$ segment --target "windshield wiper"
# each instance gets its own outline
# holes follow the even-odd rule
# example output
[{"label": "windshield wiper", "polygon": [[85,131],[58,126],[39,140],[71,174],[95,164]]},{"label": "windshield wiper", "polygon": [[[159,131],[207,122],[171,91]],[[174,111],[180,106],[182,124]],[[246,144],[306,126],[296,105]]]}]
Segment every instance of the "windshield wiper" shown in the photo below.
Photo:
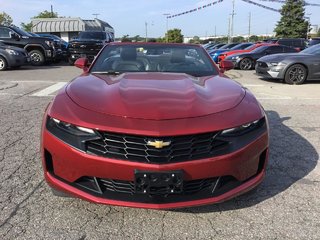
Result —
[{"label": "windshield wiper", "polygon": [[113,75],[117,75],[122,74],[120,72],[116,71],[97,71],[95,72],[90,72],[93,74],[98,74]]}]

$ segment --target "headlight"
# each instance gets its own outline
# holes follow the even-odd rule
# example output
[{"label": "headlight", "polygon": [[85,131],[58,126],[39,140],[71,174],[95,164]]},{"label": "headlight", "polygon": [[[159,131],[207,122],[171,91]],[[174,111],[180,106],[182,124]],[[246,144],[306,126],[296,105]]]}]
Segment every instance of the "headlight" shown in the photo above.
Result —
[{"label": "headlight", "polygon": [[48,41],[48,40],[44,42],[50,47],[54,47],[54,43],[52,41]]},{"label": "headlight", "polygon": [[231,59],[236,60],[240,58],[239,56],[235,56],[231,57]]},{"label": "headlight", "polygon": [[273,66],[278,66],[279,63],[275,62],[269,63]]},{"label": "headlight", "polygon": [[19,55],[19,52],[16,51],[11,49],[5,49],[5,51],[11,55]]},{"label": "headlight", "polygon": [[96,132],[92,129],[87,128],[78,126],[65,122],[59,120],[51,117],[47,118],[46,126],[47,130],[52,134],[61,140],[70,145],[74,147],[83,151],[86,151],[85,146],[85,142],[89,140],[99,139],[100,138]]},{"label": "headlight", "polygon": [[262,119],[256,120],[252,122],[244,124],[238,127],[228,129],[224,130],[220,133],[220,136],[225,137],[230,137],[239,136],[248,133],[257,129],[265,125],[265,118],[263,117]]}]

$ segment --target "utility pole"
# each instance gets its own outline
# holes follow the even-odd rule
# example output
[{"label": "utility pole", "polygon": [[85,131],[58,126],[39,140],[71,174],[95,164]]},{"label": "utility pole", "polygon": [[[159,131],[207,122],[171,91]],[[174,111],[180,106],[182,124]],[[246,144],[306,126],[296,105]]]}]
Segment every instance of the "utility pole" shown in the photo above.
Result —
[{"label": "utility pole", "polygon": [[250,41],[251,31],[251,12],[249,12],[249,23],[248,36],[248,43]]},{"label": "utility pole", "polygon": [[231,35],[230,37],[231,29],[230,31],[231,27],[230,25],[231,25],[230,17],[229,15],[228,22],[228,43],[231,43]]},{"label": "utility pole", "polygon": [[235,0],[233,0],[232,5],[233,3],[231,18],[231,39],[230,39],[232,43],[232,39],[234,34],[234,22],[235,8]]},{"label": "utility pole", "polygon": [[98,17],[98,15],[101,15],[98,13],[91,14],[96,17],[95,18],[96,20]]},{"label": "utility pole", "polygon": [[51,17],[53,17],[53,5],[51,5]]},{"label": "utility pole", "polygon": [[166,18],[166,36],[165,34],[166,38],[166,42],[168,43],[168,16],[172,15],[169,13],[165,13],[163,14]]},{"label": "utility pole", "polygon": [[146,21],[145,23],[145,42],[148,42],[148,31],[147,26],[148,28],[148,24]]}]

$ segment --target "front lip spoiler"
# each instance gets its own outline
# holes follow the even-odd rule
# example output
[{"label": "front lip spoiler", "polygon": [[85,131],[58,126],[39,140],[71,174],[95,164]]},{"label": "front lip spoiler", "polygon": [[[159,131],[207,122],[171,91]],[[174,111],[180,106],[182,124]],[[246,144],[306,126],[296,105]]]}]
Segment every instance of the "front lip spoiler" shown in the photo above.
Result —
[{"label": "front lip spoiler", "polygon": [[117,206],[129,207],[136,208],[145,208],[161,210],[162,209],[173,209],[189,207],[193,207],[223,202],[230,199],[249,191],[259,185],[263,181],[265,174],[265,170],[264,170],[253,178],[244,183],[237,187],[219,196],[215,197],[197,200],[182,202],[159,204],[142,203],[121,201],[117,200],[106,199],[98,197],[92,195],[82,191],[59,180],[52,176],[49,172],[45,172],[45,177],[49,185],[54,188],[69,194],[88,201],[99,204],[107,204]]}]

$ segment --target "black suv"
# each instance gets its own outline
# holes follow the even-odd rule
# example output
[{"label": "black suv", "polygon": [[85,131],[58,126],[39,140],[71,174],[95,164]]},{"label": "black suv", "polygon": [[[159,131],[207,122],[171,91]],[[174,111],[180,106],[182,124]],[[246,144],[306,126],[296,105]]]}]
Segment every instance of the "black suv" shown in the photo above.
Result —
[{"label": "black suv", "polygon": [[106,44],[114,41],[113,36],[111,33],[102,31],[84,31],[79,34],[78,38],[75,39],[69,42],[68,50],[69,56],[69,63],[73,65],[75,61],[79,58],[84,57],[88,58],[90,62],[93,61],[94,57],[98,54],[102,47]]},{"label": "black suv", "polygon": [[313,46],[317,44],[320,44],[320,37],[316,37],[314,38],[313,38],[309,41],[308,46],[309,47]]},{"label": "black suv", "polygon": [[39,37],[35,37],[19,28],[15,26],[4,26],[0,25],[0,41],[4,44],[21,48],[25,49],[28,53],[31,59],[31,64],[36,65],[43,65],[45,62],[54,60],[56,53],[54,46],[54,44],[52,40],[48,38]]},{"label": "black suv", "polygon": [[294,48],[299,51],[300,51],[306,48],[307,44],[307,43],[306,39],[300,38],[282,38],[280,39],[270,39],[263,41],[265,42],[272,43],[276,44],[283,45]]}]

